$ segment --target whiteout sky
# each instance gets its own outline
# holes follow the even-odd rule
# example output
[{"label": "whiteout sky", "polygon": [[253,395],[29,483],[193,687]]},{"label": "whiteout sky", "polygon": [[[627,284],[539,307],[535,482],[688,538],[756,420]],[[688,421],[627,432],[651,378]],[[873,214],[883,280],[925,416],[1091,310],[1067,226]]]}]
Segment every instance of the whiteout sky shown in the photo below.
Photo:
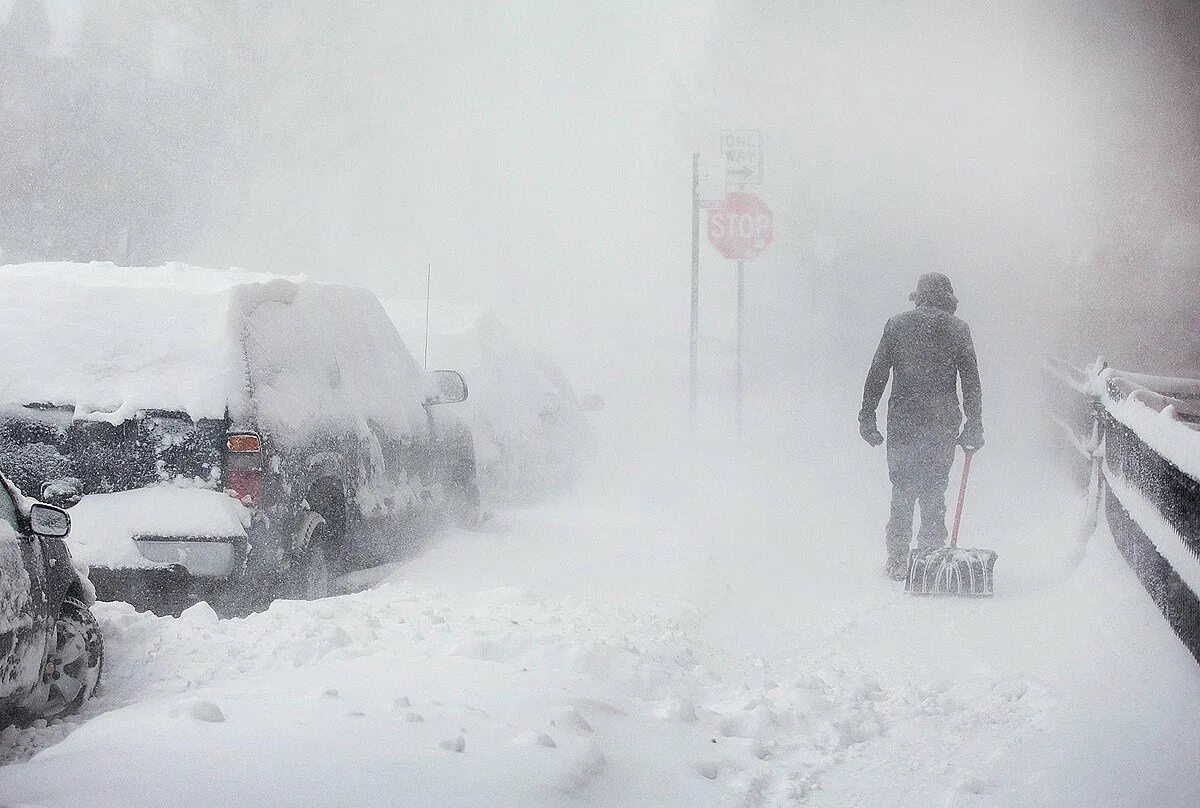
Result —
[{"label": "whiteout sky", "polygon": [[[35,207],[0,198],[1,260],[173,260],[290,273],[369,286],[384,297],[421,297],[431,262],[435,301],[493,308],[513,331],[560,359],[580,392],[607,392],[611,406],[591,416],[600,450],[596,474],[566,503],[496,513],[495,531],[453,537],[395,572],[414,592],[383,590],[221,623],[209,611],[175,623],[103,606],[112,710],[27,767],[2,768],[0,779],[36,794],[169,792],[113,763],[113,742],[185,791],[203,784],[218,805],[245,784],[286,790],[262,773],[318,748],[290,722],[297,713],[349,719],[329,761],[356,760],[349,769],[304,768],[333,794],[385,771],[473,802],[509,787],[508,769],[478,765],[481,740],[538,699],[560,706],[564,683],[548,676],[540,693],[522,690],[538,670],[595,658],[599,696],[624,679],[595,643],[612,631],[614,660],[644,631],[675,638],[638,606],[643,597],[685,606],[717,668],[770,659],[789,671],[827,664],[859,704],[861,662],[905,711],[913,681],[949,712],[915,710],[867,756],[827,754],[850,767],[821,786],[832,806],[906,790],[914,804],[1026,805],[1187,804],[1197,791],[1190,757],[1196,726],[1195,668],[1102,530],[1073,577],[1062,572],[1079,526],[1074,491],[1047,462],[1062,438],[1041,433],[1034,365],[1051,350],[1082,362],[1116,347],[1147,370],[1200,372],[1195,271],[1200,256],[1197,15],[1184,0],[1088,0],[510,3],[307,0],[44,0],[52,34],[41,47],[76,64],[14,58],[11,21],[43,0],[0,0],[0,67],[26,65],[0,77],[0,113],[28,114],[17,149],[0,149],[0,181],[62,179],[64,220],[7,226]],[[963,544],[999,552],[997,599],[899,605],[880,573],[888,483],[884,452],[859,441],[856,417],[865,371],[886,318],[903,309],[918,274],[932,269],[952,277],[980,353],[988,444],[972,473]],[[702,404],[696,442],[680,441],[685,425],[692,152],[713,155],[721,128],[760,128],[767,137],[765,199],[775,212],[775,243],[748,267],[748,438],[732,437],[734,267],[702,243]],[[458,756],[437,743],[469,719],[425,720],[416,746],[364,732],[351,700],[461,698],[494,697],[496,718]],[[635,776],[620,793],[592,790],[597,804],[617,804],[642,778],[687,789],[706,777],[662,735],[655,724],[622,724],[606,754]],[[181,675],[227,706],[239,742],[220,754],[250,767],[198,779],[196,765],[229,736],[184,732],[166,702],[179,696]],[[291,662],[326,641],[327,624],[380,625],[389,629],[305,672]],[[75,147],[66,175],[37,175],[43,128]],[[808,758],[808,695],[802,690],[782,748]],[[613,611],[632,627],[560,608],[579,591]],[[675,678],[693,653],[662,649]],[[1044,682],[1060,704],[1048,718],[1039,705]],[[742,686],[736,710],[761,714]],[[713,735],[694,734],[707,759]],[[516,747],[496,733],[501,756]],[[55,727],[35,747],[61,740]]]},{"label": "whiteout sky", "polygon": [[[1080,257],[1099,248],[1107,210],[1156,190],[1139,186],[1138,162],[1163,163],[1162,153],[1194,133],[1194,97],[1180,95],[1189,73],[1172,48],[1181,33],[1150,6],[1136,3],[1000,2],[445,3],[308,4],[301,14],[269,3],[240,5],[243,23],[215,23],[206,2],[190,17],[147,3],[141,10],[97,0],[47,2],[57,50],[70,49],[86,12],[109,13],[117,40],[139,30],[153,40],[156,73],[183,76],[214,55],[213,34],[247,26],[224,57],[265,89],[244,99],[262,144],[232,182],[237,197],[177,259],[288,272],[369,285],[386,296],[420,296],[431,261],[436,298],[494,307],[518,332],[554,348],[567,366],[604,388],[634,368],[681,381],[686,347],[691,152],[712,153],[721,127],[758,127],[768,134],[765,197],[776,213],[776,243],[750,269],[748,356],[759,383],[799,372],[835,373],[851,354],[857,378],[884,317],[902,307],[916,275],[933,268],[950,274],[985,345],[1010,345],[1016,335],[1050,342],[1054,329],[1028,329],[1028,317],[1063,310]],[[703,336],[722,379],[732,336],[733,268],[704,244]],[[1160,229],[1195,231],[1194,210],[1174,210]],[[1194,240],[1183,239],[1183,264],[1192,261]]]}]

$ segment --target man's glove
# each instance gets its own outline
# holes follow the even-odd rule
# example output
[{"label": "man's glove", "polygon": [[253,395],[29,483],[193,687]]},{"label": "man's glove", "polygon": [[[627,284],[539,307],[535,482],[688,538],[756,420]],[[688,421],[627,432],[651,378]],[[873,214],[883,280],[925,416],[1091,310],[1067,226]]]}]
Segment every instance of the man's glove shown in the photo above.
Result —
[{"label": "man's glove", "polygon": [[984,445],[983,430],[981,423],[974,421],[967,421],[962,430],[957,443],[962,446],[965,452],[972,453],[976,451]]},{"label": "man's glove", "polygon": [[877,428],[877,423],[873,413],[869,416],[860,416],[860,434],[865,441],[875,448],[884,442],[884,437]]}]

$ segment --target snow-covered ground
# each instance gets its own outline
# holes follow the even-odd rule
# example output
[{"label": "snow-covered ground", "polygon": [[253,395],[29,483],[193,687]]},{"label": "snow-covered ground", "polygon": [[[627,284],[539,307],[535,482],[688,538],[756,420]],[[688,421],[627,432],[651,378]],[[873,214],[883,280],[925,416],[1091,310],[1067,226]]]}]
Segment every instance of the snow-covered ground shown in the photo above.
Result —
[{"label": "snow-covered ground", "polygon": [[[378,572],[381,583],[366,591],[312,603],[284,602],[244,620],[221,621],[203,604],[174,619],[138,614],[118,603],[97,607],[108,649],[103,694],[80,715],[58,725],[3,731],[0,804],[127,806],[307,805],[412,806],[522,805],[1128,806],[1197,804],[1200,785],[1193,754],[1200,737],[1200,674],[1100,529],[1078,569],[1065,575],[1079,509],[1076,494],[1052,472],[1012,458],[1021,448],[1000,430],[978,460],[963,540],[999,551],[997,597],[989,601],[913,600],[881,575],[886,479],[881,455],[856,442],[853,418],[824,424],[800,418],[800,408],[758,429],[741,454],[722,441],[682,451],[668,432],[651,441],[607,441],[601,469],[579,492],[556,504],[495,514],[483,532],[447,535],[419,558]],[[605,431],[624,426],[614,411]]]}]

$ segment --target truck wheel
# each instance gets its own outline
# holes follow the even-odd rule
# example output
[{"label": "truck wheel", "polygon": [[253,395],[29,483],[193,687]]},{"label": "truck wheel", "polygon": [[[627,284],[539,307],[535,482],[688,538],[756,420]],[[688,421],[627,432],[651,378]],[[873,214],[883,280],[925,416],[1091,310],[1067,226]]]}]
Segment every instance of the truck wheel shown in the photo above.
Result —
[{"label": "truck wheel", "polygon": [[453,484],[450,494],[450,500],[451,513],[456,525],[467,530],[475,530],[480,526],[482,519],[481,497],[478,484],[473,480],[458,480]]},{"label": "truck wheel", "polygon": [[294,544],[294,556],[284,575],[282,596],[287,599],[314,600],[327,597],[332,591],[332,578],[326,547],[328,524],[321,515],[314,511],[306,514],[298,530]]},{"label": "truck wheel", "polygon": [[32,718],[52,718],[66,715],[78,709],[94,692],[100,680],[103,660],[103,642],[98,624],[89,608],[75,598],[68,598],[63,602],[59,618],[55,625],[55,648],[47,661],[45,679],[26,704],[26,710]]}]

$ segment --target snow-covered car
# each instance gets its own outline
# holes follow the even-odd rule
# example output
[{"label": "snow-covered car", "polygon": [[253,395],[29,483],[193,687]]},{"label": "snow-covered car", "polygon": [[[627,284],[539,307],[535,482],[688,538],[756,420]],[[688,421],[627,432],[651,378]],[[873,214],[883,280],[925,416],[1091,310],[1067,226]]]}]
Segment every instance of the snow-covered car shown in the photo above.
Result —
[{"label": "snow-covered car", "polygon": [[53,502],[74,506],[73,554],[89,566],[101,599],[119,599],[171,612],[203,598],[228,613],[257,608],[274,597],[314,598],[326,595],[339,572],[390,560],[451,515],[469,521],[479,502],[470,432],[452,413],[436,405],[466,398],[465,382],[453,371],[428,374],[416,363],[374,295],[362,289],[251,272],[190,267],[121,268],[106,264],[37,264],[0,267],[0,337],[7,349],[0,387],[0,462],[8,464],[17,483]]},{"label": "snow-covered car", "polygon": [[[430,356],[461,368],[471,389],[471,398],[461,408],[474,436],[480,486],[487,500],[513,502],[537,500],[566,489],[580,476],[595,453],[595,435],[585,412],[598,406],[596,402],[578,398],[565,374],[549,356],[531,349],[513,337],[496,315],[468,306],[441,304],[433,306],[430,319]],[[416,347],[423,342],[426,320],[425,301],[384,299],[384,307],[408,343]]]},{"label": "snow-covered car", "polygon": [[72,559],[64,540],[70,531],[71,517],[59,508],[27,499],[7,478],[0,474],[0,729],[16,720],[56,717],[73,711],[91,696],[99,682],[104,651],[100,631],[90,610],[95,593]]}]

